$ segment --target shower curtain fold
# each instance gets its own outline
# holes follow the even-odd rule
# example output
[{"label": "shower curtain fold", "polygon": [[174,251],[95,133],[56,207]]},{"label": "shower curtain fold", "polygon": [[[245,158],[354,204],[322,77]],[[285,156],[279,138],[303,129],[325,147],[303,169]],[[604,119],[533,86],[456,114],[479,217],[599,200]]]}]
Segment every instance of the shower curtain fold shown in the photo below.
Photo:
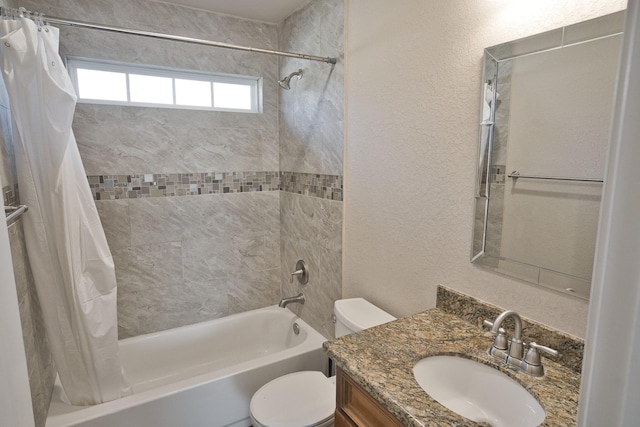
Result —
[{"label": "shower curtain fold", "polygon": [[21,202],[29,206],[29,212],[23,218],[27,249],[43,314],[47,336],[62,385],[71,404],[88,405],[113,400],[130,393],[118,356],[116,299],[117,293],[114,265],[92,196],[71,127],[76,101],[75,93],[58,51],[58,30],[54,28],[39,28],[31,19],[0,21],[0,47],[3,80],[8,94],[13,123],[13,142]]}]

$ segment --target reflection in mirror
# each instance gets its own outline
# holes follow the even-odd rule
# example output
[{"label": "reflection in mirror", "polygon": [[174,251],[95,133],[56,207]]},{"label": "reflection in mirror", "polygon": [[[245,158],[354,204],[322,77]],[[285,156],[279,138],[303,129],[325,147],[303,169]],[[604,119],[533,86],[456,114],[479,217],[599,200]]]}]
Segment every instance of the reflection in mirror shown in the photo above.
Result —
[{"label": "reflection in mirror", "polygon": [[524,39],[485,49],[477,181],[472,261],[501,273],[587,299],[589,295],[604,170],[621,43],[621,35],[624,11]]}]

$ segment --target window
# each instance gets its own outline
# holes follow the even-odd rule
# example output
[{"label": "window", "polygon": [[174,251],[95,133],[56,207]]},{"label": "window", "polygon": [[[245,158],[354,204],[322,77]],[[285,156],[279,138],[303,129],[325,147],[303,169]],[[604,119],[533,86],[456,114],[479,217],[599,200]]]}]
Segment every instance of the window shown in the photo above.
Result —
[{"label": "window", "polygon": [[89,103],[195,109],[261,113],[261,78],[236,75],[213,74],[156,67],[151,67],[103,61],[74,58],[67,58],[67,65],[80,103]]}]

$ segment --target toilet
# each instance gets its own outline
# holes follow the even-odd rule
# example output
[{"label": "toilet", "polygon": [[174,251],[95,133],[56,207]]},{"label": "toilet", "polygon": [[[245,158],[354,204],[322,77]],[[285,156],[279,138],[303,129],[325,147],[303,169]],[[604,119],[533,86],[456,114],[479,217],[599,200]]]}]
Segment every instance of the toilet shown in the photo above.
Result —
[{"label": "toilet", "polygon": [[[262,386],[253,396],[250,403],[250,413],[253,427],[334,427],[334,416],[336,401],[336,376],[328,378],[320,371],[303,371],[289,374],[275,379]],[[337,300],[334,305],[335,323],[335,338],[395,320],[394,317],[362,298]]]}]

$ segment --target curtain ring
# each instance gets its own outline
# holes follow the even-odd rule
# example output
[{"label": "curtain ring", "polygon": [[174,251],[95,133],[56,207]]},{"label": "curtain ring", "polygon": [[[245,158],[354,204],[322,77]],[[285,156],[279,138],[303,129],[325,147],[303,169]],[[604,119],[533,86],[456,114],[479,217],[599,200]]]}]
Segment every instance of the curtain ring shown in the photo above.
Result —
[{"label": "curtain ring", "polygon": [[44,13],[37,13],[37,21],[39,31],[41,31],[43,28],[45,32],[49,32],[48,24],[45,22],[44,17]]}]

